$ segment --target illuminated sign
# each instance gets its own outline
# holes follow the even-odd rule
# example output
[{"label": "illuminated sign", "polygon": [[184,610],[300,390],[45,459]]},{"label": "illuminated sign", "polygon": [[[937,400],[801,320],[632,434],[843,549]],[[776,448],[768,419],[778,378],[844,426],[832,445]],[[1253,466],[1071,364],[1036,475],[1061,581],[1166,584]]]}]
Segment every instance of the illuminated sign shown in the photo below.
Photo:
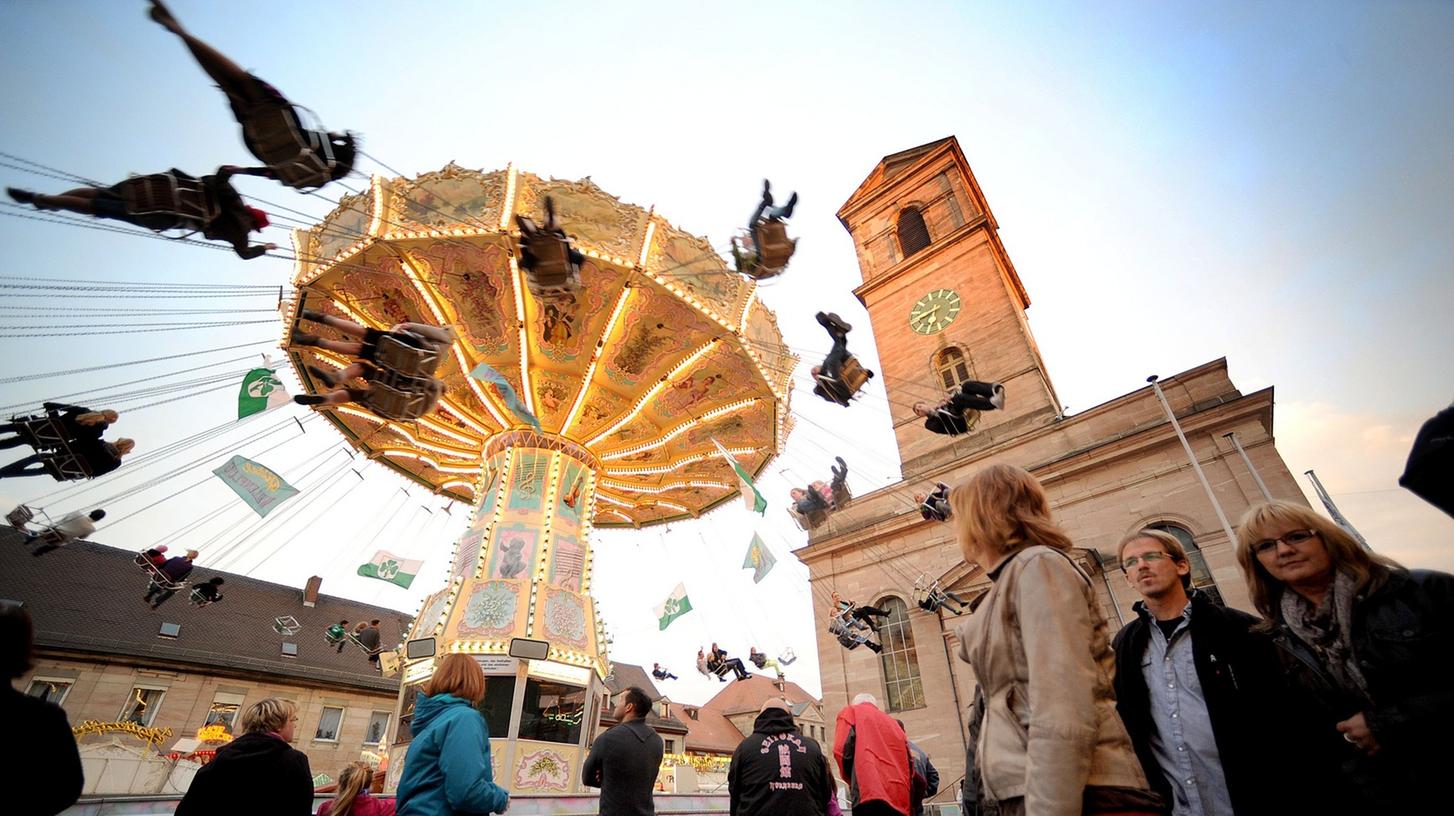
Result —
[{"label": "illuminated sign", "polygon": [[228,731],[226,726],[220,722],[200,727],[195,734],[195,739],[201,743],[222,743],[231,741],[233,737]]},{"label": "illuminated sign", "polygon": [[75,737],[80,737],[92,734],[102,734],[119,732],[133,735],[154,746],[170,738],[173,733],[171,728],[163,728],[145,727],[130,721],[101,722],[93,720],[85,720],[71,729]]}]

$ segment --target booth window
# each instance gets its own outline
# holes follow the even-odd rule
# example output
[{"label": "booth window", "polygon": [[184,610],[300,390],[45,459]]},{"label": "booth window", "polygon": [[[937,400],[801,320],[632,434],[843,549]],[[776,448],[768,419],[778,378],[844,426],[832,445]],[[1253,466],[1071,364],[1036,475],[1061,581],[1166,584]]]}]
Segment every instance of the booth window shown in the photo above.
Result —
[{"label": "booth window", "polygon": [[486,721],[490,737],[498,739],[506,738],[509,732],[512,706],[515,689],[516,677],[512,675],[486,675],[485,695],[476,707]]},{"label": "booth window", "polygon": [[519,738],[548,742],[574,744],[579,742],[587,701],[587,690],[581,687],[529,678],[527,682]]}]

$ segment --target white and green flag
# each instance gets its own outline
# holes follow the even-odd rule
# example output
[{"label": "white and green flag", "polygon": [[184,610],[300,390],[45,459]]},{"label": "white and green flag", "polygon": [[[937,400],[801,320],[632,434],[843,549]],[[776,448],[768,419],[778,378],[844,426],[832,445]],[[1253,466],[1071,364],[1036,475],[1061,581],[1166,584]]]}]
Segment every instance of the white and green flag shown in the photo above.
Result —
[{"label": "white and green flag", "polygon": [[692,607],[683,583],[679,583],[668,598],[656,609],[659,619],[659,630],[665,630],[671,622],[691,611]]},{"label": "white and green flag", "polygon": [[712,441],[737,476],[741,494],[748,508],[760,514],[765,514],[767,503],[765,499],[755,487],[749,474],[726,449],[714,437]]},{"label": "white and green flag", "polygon": [[758,534],[754,533],[743,564],[744,569],[750,568],[754,570],[753,581],[759,583],[775,565],[776,559],[768,549]]},{"label": "white and green flag", "polygon": [[283,384],[271,369],[264,367],[249,371],[242,382],[238,398],[238,419],[271,410],[288,403],[290,399]]},{"label": "white and green flag", "polygon": [[357,574],[390,582],[407,589],[409,587],[422,566],[423,561],[406,559],[380,549],[369,562],[362,565],[357,569]]}]

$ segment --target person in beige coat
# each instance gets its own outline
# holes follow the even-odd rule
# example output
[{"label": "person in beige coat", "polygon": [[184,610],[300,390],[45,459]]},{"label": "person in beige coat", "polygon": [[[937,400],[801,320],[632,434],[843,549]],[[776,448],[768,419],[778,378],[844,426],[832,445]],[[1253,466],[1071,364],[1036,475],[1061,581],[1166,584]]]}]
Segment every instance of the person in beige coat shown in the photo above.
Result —
[{"label": "person in beige coat", "polygon": [[1113,687],[1114,661],[1105,621],[1088,578],[1067,554],[1073,544],[1052,518],[1043,489],[1032,475],[1014,466],[995,464],[950,491],[951,517],[965,560],[983,566],[993,583],[959,631],[960,657],[972,665],[987,705],[976,753],[986,799],[997,800],[1003,816],[1075,816],[1098,813],[1162,814],[1162,801],[1150,791],[1140,763],[1116,709]]}]

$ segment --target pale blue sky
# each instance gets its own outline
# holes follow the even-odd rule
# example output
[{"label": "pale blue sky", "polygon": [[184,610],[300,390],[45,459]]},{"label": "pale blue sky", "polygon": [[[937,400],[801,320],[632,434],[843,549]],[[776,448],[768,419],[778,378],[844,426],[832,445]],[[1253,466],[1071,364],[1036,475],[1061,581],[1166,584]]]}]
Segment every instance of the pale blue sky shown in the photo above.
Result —
[{"label": "pale blue sky", "polygon": [[[721,244],[747,215],[762,176],[803,196],[793,226],[802,241],[790,275],[763,290],[792,346],[819,355],[827,344],[811,313],[826,307],[867,325],[850,291],[859,280],[850,240],[832,215],[883,154],[957,134],[1001,225],[1003,239],[1034,302],[1029,317],[1060,395],[1074,412],[1221,355],[1244,392],[1276,384],[1278,444],[1295,474],[1313,466],[1372,544],[1412,564],[1454,569],[1449,520],[1393,486],[1417,424],[1454,398],[1450,380],[1454,97],[1454,5],[1446,3],[732,3],[215,3],[175,0],[182,22],[336,127],[362,132],[366,151],[410,175],[453,161],[474,168],[520,167],[557,178],[589,175],[605,189]],[[622,661],[666,663],[688,678],[664,689],[678,699],[701,700],[716,687],[689,675],[696,644],[713,638],[734,651],[793,646],[805,657],[788,676],[818,690],[805,572],[787,553],[805,540],[781,514],[787,483],[824,475],[838,435],[853,438],[853,485],[860,493],[888,482],[898,471],[881,385],[847,413],[799,393],[797,429],[763,489],[776,504],[758,528],[783,562],[761,586],[737,568],[754,524],[737,506],[670,530],[598,537],[595,588]],[[15,2],[0,3],[0,150],[103,181],[174,166],[196,173],[247,159],[224,101],[176,40],[144,17],[144,2]],[[202,561],[295,585],[320,571],[325,590],[411,610],[440,583],[449,541],[466,513],[428,515],[418,490],[376,540],[360,534],[403,483],[369,465],[358,487],[328,481],[343,453],[308,473],[338,438],[316,421],[305,437],[258,457],[311,491],[292,512],[224,551],[247,514],[232,507],[173,546],[206,544]],[[5,217],[0,220],[0,276],[285,284],[289,264]],[[276,324],[89,338],[6,338],[0,378],[277,338]],[[290,407],[182,454],[53,500],[59,512],[122,492],[220,448],[254,454],[298,431],[280,425]],[[235,397],[229,388],[129,415],[117,429],[140,440],[137,456],[227,420]],[[205,483],[98,534],[105,543],[136,547],[228,503],[226,488]],[[0,404],[81,391],[265,350],[263,345],[170,363],[0,386]],[[349,575],[375,546],[430,559],[411,592]],[[116,520],[205,477],[211,461],[109,505]],[[698,610],[658,637],[650,609],[684,577]],[[248,178],[243,191],[317,216],[332,205]],[[163,308],[269,308],[266,296],[224,301],[135,301]],[[0,499],[32,499],[57,489],[54,483],[3,481]],[[3,183],[52,191],[68,185],[0,166]],[[67,324],[68,318],[3,309],[14,325]],[[0,305],[58,305],[57,298],[2,298]],[[277,425],[276,434],[248,444],[236,440]],[[871,359],[870,332],[853,337]]]}]

